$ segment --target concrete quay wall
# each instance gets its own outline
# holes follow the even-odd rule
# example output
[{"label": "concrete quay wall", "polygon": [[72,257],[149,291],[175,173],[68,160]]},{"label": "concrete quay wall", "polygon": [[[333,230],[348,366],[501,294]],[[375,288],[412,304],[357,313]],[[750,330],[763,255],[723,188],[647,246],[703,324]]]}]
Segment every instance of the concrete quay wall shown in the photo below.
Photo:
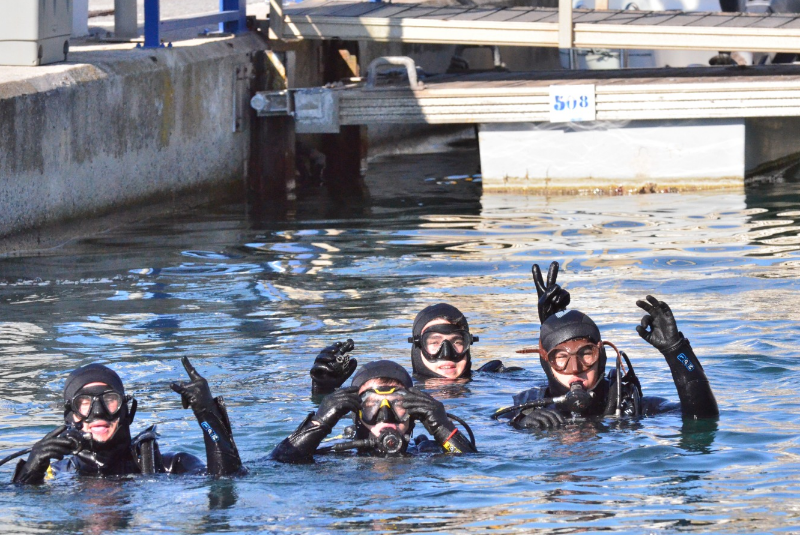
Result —
[{"label": "concrete quay wall", "polygon": [[252,55],[267,47],[259,36],[252,34],[234,38],[182,42],[171,48],[144,50],[125,45],[76,47],[67,63],[35,68],[0,67],[0,235],[7,236],[20,231],[103,214],[123,206],[146,202],[192,189],[240,181],[245,177],[249,152],[249,83]]}]

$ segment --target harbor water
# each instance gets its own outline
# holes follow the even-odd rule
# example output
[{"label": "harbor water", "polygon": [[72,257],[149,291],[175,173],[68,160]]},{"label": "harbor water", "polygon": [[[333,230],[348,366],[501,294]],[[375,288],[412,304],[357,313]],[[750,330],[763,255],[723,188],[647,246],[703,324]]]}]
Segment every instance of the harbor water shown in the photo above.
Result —
[{"label": "harbor water", "polygon": [[[97,361],[115,368],[140,403],[133,431],[158,423],[161,450],[204,454],[201,430],[168,384],[185,376],[179,359],[186,355],[227,403],[247,475],[235,478],[163,475],[114,479],[64,477],[28,489],[10,484],[14,462],[0,467],[0,531],[4,533],[595,533],[787,533],[800,531],[800,397],[798,391],[800,316],[800,192],[792,169],[744,192],[567,197],[483,195],[475,155],[459,151],[435,155],[398,156],[372,162],[364,194],[329,194],[324,187],[303,192],[297,204],[261,207],[257,212],[237,200],[121,226],[45,251],[0,259],[0,449],[7,453],[30,445],[62,421],[61,389],[68,371]],[[352,337],[359,363],[388,357],[410,367],[408,338],[415,314],[426,305],[447,301],[462,309],[480,340],[472,350],[475,367],[492,358],[525,370],[507,374],[476,374],[470,383],[421,385],[474,428],[480,453],[473,455],[421,455],[390,459],[326,454],[310,465],[280,465],[268,459],[269,452],[313,410],[308,371],[320,348]],[[635,328],[643,313],[634,303],[649,293],[668,302],[704,366],[721,408],[719,421],[684,421],[676,414],[533,432],[518,431],[489,417],[495,409],[509,404],[514,393],[545,382],[538,358],[516,351],[537,345],[539,326],[531,264],[547,267],[555,259],[563,265],[558,281],[572,293],[572,307],[592,315],[606,338],[630,355],[646,394],[678,400],[664,357],[638,337]]]}]

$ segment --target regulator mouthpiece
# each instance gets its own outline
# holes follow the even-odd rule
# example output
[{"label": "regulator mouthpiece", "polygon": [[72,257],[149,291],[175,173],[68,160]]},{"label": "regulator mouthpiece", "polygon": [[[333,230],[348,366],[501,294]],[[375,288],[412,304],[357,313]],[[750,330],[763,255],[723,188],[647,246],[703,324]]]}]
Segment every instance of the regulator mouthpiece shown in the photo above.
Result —
[{"label": "regulator mouthpiece", "polygon": [[375,447],[379,452],[389,454],[397,454],[402,453],[406,446],[404,438],[401,433],[391,428],[387,428],[382,431],[375,441]]},{"label": "regulator mouthpiece", "polygon": [[570,391],[565,395],[563,400],[560,404],[561,408],[567,411],[581,414],[588,409],[592,402],[594,397],[594,393],[585,390],[582,383],[579,380],[570,384]]}]

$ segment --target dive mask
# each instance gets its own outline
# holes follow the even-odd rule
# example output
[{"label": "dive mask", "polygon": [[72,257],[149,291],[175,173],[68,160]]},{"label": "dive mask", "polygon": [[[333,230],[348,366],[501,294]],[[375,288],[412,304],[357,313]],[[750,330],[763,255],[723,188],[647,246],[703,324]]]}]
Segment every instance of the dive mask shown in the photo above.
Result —
[{"label": "dive mask", "polygon": [[112,421],[119,417],[120,412],[131,396],[123,396],[114,390],[110,390],[107,386],[95,386],[82,389],[67,403],[65,408],[73,413],[79,421],[94,420],[103,420]]},{"label": "dive mask", "polygon": [[360,394],[361,404],[361,408],[358,415],[361,421],[368,425],[374,425],[381,422],[393,421],[393,423],[398,423],[407,422],[410,416],[403,405],[404,399],[406,394],[406,390],[398,387],[391,387],[385,390],[376,389],[369,389]]},{"label": "dive mask", "polygon": [[432,326],[420,335],[409,337],[408,341],[420,349],[424,358],[430,362],[444,360],[458,362],[465,359],[472,343],[479,341],[478,336],[472,336],[467,330],[451,324],[440,324]]}]

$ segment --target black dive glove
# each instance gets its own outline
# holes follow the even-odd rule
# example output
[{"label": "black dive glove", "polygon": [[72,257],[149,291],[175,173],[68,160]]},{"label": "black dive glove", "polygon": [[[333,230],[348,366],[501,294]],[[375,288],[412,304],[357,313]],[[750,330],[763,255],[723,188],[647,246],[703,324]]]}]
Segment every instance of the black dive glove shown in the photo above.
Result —
[{"label": "black dive glove", "polygon": [[348,358],[347,353],[355,347],[352,338],[344,342],[337,342],[325,348],[318,354],[310,371],[312,382],[312,394],[327,394],[340,387],[353,373],[357,366],[357,360]]},{"label": "black dive glove", "polygon": [[343,416],[350,412],[358,413],[361,405],[361,401],[358,395],[358,387],[350,387],[339,389],[323,398],[312,420],[326,427],[328,432],[334,427]]},{"label": "black dive glove", "polygon": [[636,304],[648,313],[642,318],[641,323],[636,329],[639,335],[662,353],[666,352],[680,344],[685,339],[678,328],[672,312],[668,304],[662,301],[658,301],[654,296],[646,296],[647,301],[638,300]]},{"label": "black dive glove", "polygon": [[669,365],[680,399],[682,416],[697,418],[713,418],[719,415],[718,406],[702,366],[693,351],[689,342],[678,329],[670,307],[664,301],[658,301],[655,297],[648,295],[645,301],[637,301],[637,305],[648,313],[642,318],[641,323],[636,329],[641,337],[660,351]]},{"label": "black dive glove", "polygon": [[568,291],[563,289],[556,282],[559,266],[558,262],[553,261],[550,265],[547,276],[547,283],[545,286],[540,268],[536,263],[532,267],[532,273],[538,296],[538,310],[540,323],[544,323],[546,319],[557,312],[565,310],[570,302],[570,295]]},{"label": "black dive glove", "polygon": [[60,460],[80,447],[74,439],[60,435],[65,431],[66,426],[62,426],[49,433],[42,439],[33,445],[27,461],[19,461],[13,477],[13,483],[36,484],[43,482],[47,470],[52,459]]},{"label": "black dive glove", "polygon": [[191,407],[203,431],[204,441],[207,457],[207,472],[212,475],[227,475],[242,471],[242,464],[233,437],[232,430],[224,402],[221,397],[214,398],[207,381],[194,368],[187,357],[182,357],[181,361],[189,377],[190,382],[171,383],[171,389],[180,394],[184,409]]},{"label": "black dive glove", "polygon": [[419,420],[438,443],[448,451],[455,453],[476,452],[471,442],[458,431],[447,415],[446,410],[443,404],[429,395],[415,388],[409,388],[403,400],[403,406],[412,418]]},{"label": "black dive glove", "polygon": [[533,409],[529,411],[523,411],[518,418],[515,418],[512,422],[515,427],[525,429],[549,429],[559,427],[568,423],[566,419],[558,410],[543,408],[538,409]]}]

